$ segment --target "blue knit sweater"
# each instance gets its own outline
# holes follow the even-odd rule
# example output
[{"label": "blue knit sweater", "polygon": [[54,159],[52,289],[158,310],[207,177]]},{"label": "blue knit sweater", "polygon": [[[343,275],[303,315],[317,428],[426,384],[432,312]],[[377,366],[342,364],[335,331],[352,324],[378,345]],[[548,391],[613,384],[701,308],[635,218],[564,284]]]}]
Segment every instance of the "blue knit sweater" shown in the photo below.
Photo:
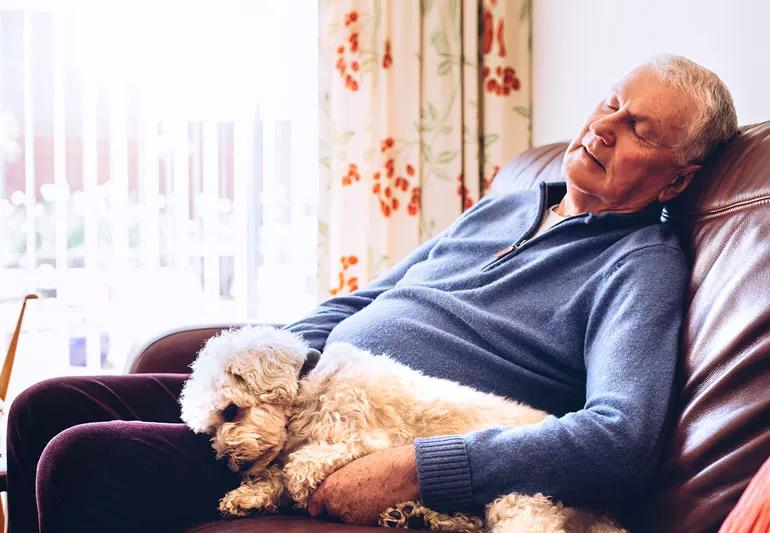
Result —
[{"label": "blue knit sweater", "polygon": [[[688,270],[685,254],[665,224],[659,223],[660,205],[635,214],[589,213],[567,219],[530,241],[546,208],[560,201],[567,190],[563,182],[482,200],[442,234],[423,245],[381,277],[351,295],[333,298],[319,305],[308,317],[288,327],[321,351],[327,342],[343,341],[390,356],[429,375],[452,380],[527,403],[553,414],[537,425],[513,429],[492,429],[461,435],[421,439],[415,442],[421,498],[428,506],[441,510],[475,509],[508,492],[543,493],[573,504],[600,503],[607,505],[643,487],[656,465],[664,420],[671,397]],[[494,253],[507,248],[512,251],[497,258]]]}]

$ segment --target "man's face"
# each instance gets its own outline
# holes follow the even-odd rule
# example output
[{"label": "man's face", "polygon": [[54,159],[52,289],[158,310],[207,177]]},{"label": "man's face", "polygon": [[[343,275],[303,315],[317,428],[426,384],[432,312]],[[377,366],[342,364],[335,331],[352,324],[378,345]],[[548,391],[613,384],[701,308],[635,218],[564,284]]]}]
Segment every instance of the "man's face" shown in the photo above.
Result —
[{"label": "man's face", "polygon": [[675,148],[689,133],[692,118],[699,108],[693,97],[661,80],[649,68],[640,67],[621,80],[597,106],[565,153],[562,170],[573,195],[578,195],[585,210],[636,211],[657,201],[668,201],[685,188],[698,165],[677,165]]}]

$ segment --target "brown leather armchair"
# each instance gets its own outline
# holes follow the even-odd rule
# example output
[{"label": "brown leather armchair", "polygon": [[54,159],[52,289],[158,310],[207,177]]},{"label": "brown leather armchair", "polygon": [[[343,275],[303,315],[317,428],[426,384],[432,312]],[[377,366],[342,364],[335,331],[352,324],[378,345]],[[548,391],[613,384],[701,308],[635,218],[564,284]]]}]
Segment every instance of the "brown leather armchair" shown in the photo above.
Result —
[{"label": "brown leather armchair", "polygon": [[[639,502],[638,530],[694,532],[717,530],[752,477],[770,453],[770,235],[770,122],[742,128],[740,135],[708,161],[691,188],[663,214],[676,226],[692,261],[687,312],[683,328],[678,393],[655,482],[646,501]],[[205,340],[229,324],[178,330],[149,341],[130,365],[130,372],[183,372]],[[566,145],[561,143],[534,148],[516,157],[501,170],[492,187],[495,192],[531,187],[540,181],[559,180],[561,155]],[[348,533],[372,529],[326,523],[295,517],[265,517],[204,524],[192,529],[197,532],[252,531],[338,531]]]}]

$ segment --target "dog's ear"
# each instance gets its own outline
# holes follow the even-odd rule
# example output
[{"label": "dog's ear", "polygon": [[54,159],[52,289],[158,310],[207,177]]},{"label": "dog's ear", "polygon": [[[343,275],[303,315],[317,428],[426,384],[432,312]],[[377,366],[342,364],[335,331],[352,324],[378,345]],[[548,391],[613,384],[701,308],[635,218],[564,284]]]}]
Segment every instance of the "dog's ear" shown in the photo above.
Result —
[{"label": "dog's ear", "polygon": [[250,350],[235,357],[225,365],[225,371],[232,381],[233,385],[239,389],[247,396],[262,402],[276,404],[287,404],[293,402],[297,394],[298,388],[297,376],[298,372],[296,359],[290,357],[286,357],[279,348],[264,348],[260,350]]}]

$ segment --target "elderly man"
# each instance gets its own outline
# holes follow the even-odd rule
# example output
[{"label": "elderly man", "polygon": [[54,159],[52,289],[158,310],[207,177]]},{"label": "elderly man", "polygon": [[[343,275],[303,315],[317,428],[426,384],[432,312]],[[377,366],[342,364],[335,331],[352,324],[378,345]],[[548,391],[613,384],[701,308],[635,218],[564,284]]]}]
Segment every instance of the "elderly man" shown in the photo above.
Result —
[{"label": "elderly man", "polygon": [[[439,510],[475,509],[508,492],[544,493],[572,504],[615,506],[645,486],[656,464],[665,416],[671,397],[687,272],[687,258],[667,226],[659,223],[661,205],[684,191],[710,151],[736,133],[735,111],[727,89],[714,74],[685,59],[667,56],[655,59],[631,72],[600,102],[564,155],[563,174],[566,181],[483,201],[379,279],[355,293],[324,302],[310,316],[288,327],[320,351],[329,342],[344,341],[391,356],[430,375],[446,378],[519,400],[553,414],[538,425],[416,440],[414,445],[378,452],[355,461],[328,477],[312,497],[309,512],[359,523],[374,523],[378,512],[400,501],[419,498]],[[236,476],[216,461],[205,436],[195,435],[179,423],[178,397],[185,375],[53,379],[26,390],[13,405],[9,419],[9,495],[11,532],[44,531],[169,530],[213,515],[218,498],[239,483]]]},{"label": "elderly man", "polygon": [[328,301],[304,320],[289,327],[320,349],[326,342],[345,341],[378,352],[386,352],[430,375],[447,378],[520,400],[554,414],[542,423],[519,429],[494,429],[475,433],[417,440],[414,445],[378,452],[348,465],[328,478],[311,499],[310,514],[326,513],[353,522],[371,522],[377,511],[396,501],[422,498],[427,506],[443,510],[476,508],[507,492],[544,493],[574,504],[616,504],[644,486],[656,464],[663,423],[671,397],[688,270],[686,256],[666,225],[659,224],[661,205],[684,191],[710,151],[736,133],[736,114],[728,90],[714,74],[682,57],[660,57],[630,72],[599,103],[565,153],[562,169],[566,184],[543,184],[538,190],[485,199],[438,238],[428,242],[383,277],[353,295]]}]

